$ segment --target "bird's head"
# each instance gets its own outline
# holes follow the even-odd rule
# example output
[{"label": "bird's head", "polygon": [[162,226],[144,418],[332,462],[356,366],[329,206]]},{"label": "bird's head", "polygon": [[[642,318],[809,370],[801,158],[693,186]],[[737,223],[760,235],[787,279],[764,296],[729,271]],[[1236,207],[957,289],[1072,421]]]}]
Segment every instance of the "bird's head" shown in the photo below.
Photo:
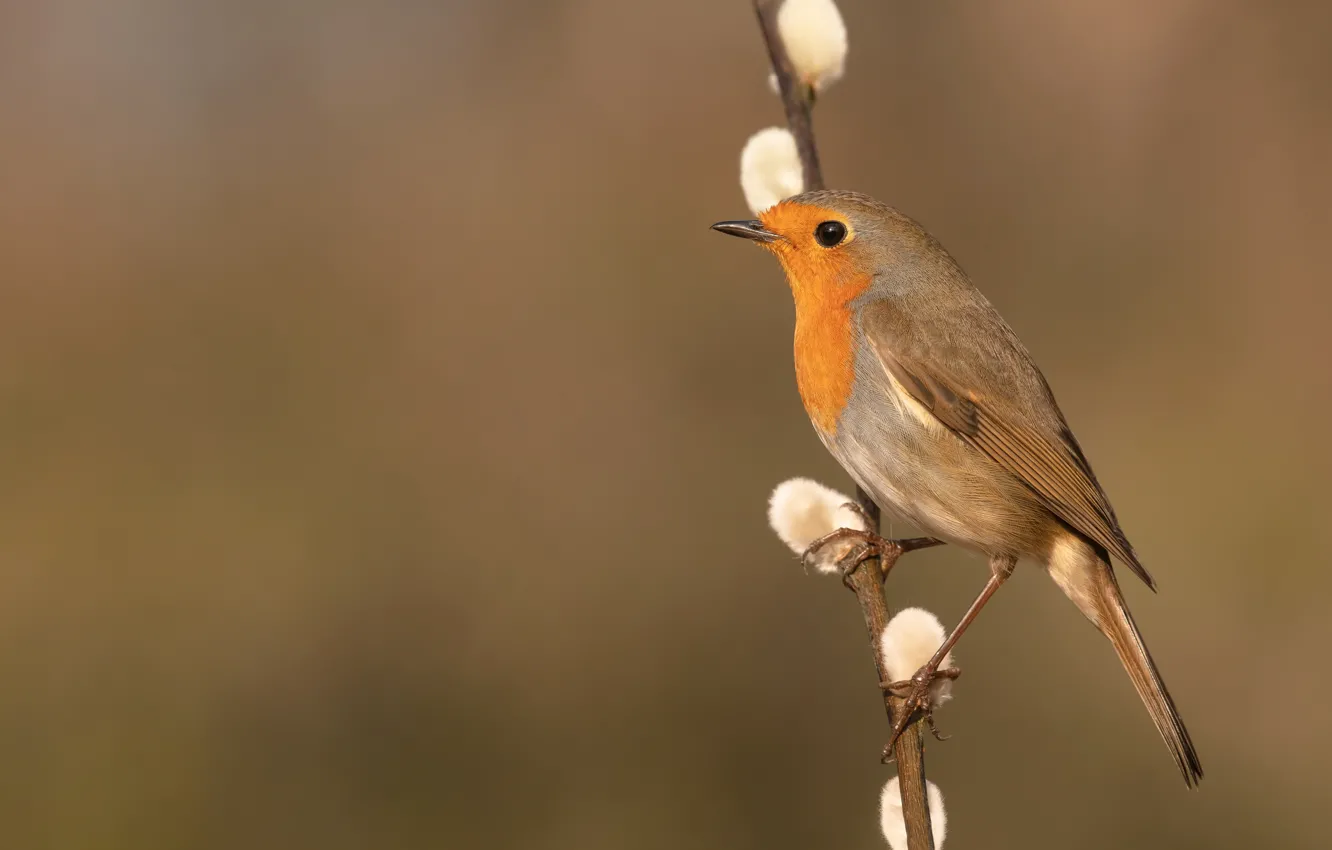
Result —
[{"label": "bird's head", "polygon": [[806,299],[820,301],[832,299],[844,302],[869,288],[879,276],[896,279],[937,249],[937,243],[914,221],[890,207],[859,193],[835,190],[819,190],[796,195],[762,212],[758,220],[724,221],[711,225],[714,230],[752,240],[776,256],[782,265],[798,304]]}]

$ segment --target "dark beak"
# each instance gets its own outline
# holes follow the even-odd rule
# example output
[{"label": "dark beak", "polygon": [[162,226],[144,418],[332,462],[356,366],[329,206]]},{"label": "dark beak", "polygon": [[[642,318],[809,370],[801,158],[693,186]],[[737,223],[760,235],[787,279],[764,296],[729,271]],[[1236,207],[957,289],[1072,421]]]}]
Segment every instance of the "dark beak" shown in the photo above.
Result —
[{"label": "dark beak", "polygon": [[746,221],[724,221],[713,224],[710,228],[720,232],[761,242],[768,243],[778,240],[780,236],[764,229],[762,223],[756,220]]}]

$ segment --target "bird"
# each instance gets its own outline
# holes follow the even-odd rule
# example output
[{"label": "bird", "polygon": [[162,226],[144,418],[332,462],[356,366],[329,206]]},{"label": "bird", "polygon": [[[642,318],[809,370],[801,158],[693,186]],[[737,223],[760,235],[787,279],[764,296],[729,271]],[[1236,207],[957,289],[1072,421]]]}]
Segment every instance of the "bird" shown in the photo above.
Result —
[{"label": "bird", "polygon": [[[987,584],[936,654],[913,678],[893,734],[894,742],[915,715],[930,712],[929,689],[945,656],[1021,560],[1037,563],[1091,623],[1108,638],[1189,787],[1196,787],[1204,772],[1194,744],[1123,597],[1111,561],[1117,560],[1155,591],[1155,582],[1140,561],[1042,373],[1019,338],[939,241],[907,215],[862,193],[818,189],[795,195],[759,213],[759,219],[716,222],[711,229],[753,241],[777,258],[786,275],[795,303],[794,360],[798,391],[816,433],[830,453],[880,508],[918,527],[933,538],[985,555],[990,569]],[[873,545],[893,545],[872,532],[851,530]]]}]

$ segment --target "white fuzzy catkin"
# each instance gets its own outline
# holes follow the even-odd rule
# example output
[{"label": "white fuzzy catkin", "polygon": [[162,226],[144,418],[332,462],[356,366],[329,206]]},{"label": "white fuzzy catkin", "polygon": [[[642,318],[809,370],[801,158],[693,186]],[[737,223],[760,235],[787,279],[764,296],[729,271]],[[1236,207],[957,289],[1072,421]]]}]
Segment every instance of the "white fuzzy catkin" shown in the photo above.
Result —
[{"label": "white fuzzy catkin", "polygon": [[803,192],[803,174],[794,136],[785,128],[769,127],[751,136],[742,151],[740,162],[740,181],[747,205],[756,216],[784,199]]},{"label": "white fuzzy catkin", "polygon": [[823,91],[843,76],[848,48],[847,31],[839,10],[833,0],[785,0],[777,15],[778,30],[797,77],[816,91]]},{"label": "white fuzzy catkin", "polygon": [[[908,850],[905,820],[902,812],[901,795],[898,777],[894,777],[884,786],[880,800],[881,827],[885,840],[893,850]],[[935,850],[942,850],[946,834],[947,818],[942,795],[935,783],[927,780],[927,796],[930,814],[931,828]]]},{"label": "white fuzzy catkin", "polygon": [[[810,479],[794,478],[781,483],[773,492],[769,504],[769,522],[779,538],[795,553],[802,554],[814,540],[840,528],[866,530],[861,516],[844,505],[852,501],[850,497]],[[824,546],[814,564],[820,572],[829,573],[837,571],[839,559],[856,544],[853,540]]]},{"label": "white fuzzy catkin", "polygon": [[[946,632],[937,617],[930,612],[920,608],[907,608],[897,613],[886,626],[881,637],[880,646],[885,670],[891,681],[901,681],[909,679],[932,658],[946,638]],[[951,697],[952,680],[940,678],[933,682],[930,693],[934,706],[946,701]],[[939,670],[952,666],[952,652],[943,657]]]}]

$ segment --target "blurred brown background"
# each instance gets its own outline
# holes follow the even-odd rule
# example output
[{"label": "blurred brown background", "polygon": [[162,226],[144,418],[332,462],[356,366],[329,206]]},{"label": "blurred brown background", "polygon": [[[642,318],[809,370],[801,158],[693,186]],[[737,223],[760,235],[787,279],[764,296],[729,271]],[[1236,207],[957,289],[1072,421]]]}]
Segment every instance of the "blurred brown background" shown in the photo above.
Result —
[{"label": "blurred brown background", "polygon": [[[833,581],[805,574],[764,525],[769,488],[797,473],[848,486],[809,427],[793,387],[790,299],[775,263],[706,227],[745,214],[736,168],[745,137],[782,117],[765,84],[765,55],[747,2],[539,2],[35,0],[0,6],[0,846],[7,848],[876,848],[884,721],[854,600]],[[1022,570],[961,645],[959,697],[939,715],[953,741],[929,747],[929,770],[949,801],[950,849],[1329,847],[1329,477],[1332,139],[1332,13],[1313,4],[1169,2],[844,3],[852,45],[847,78],[821,101],[816,120],[829,182],[875,194],[922,220],[954,253],[1023,337],[1043,367],[1162,592],[1125,587],[1202,752],[1208,779],[1188,794],[1109,648],[1042,576]],[[979,558],[941,549],[905,560],[890,584],[893,604],[924,604],[951,624],[984,581]]]}]

